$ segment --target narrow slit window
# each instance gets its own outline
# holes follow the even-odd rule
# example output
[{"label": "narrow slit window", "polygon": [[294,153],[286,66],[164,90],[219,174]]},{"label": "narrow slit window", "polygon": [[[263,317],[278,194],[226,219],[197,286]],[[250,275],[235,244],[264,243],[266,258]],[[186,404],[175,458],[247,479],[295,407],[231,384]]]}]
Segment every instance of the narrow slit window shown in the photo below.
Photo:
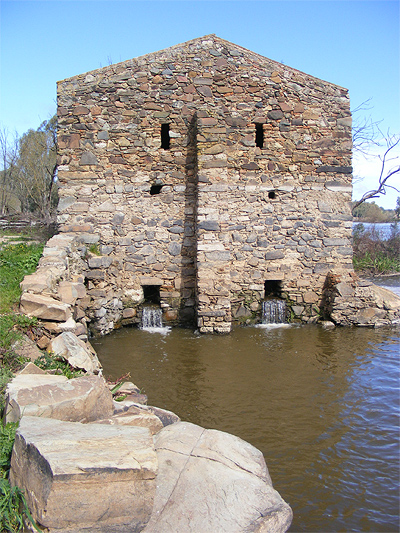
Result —
[{"label": "narrow slit window", "polygon": [[256,130],[255,135],[255,143],[257,147],[262,148],[263,148],[264,142],[264,137],[263,124],[257,123],[255,125]]},{"label": "narrow slit window", "polygon": [[163,124],[161,124],[161,148],[166,149],[170,149],[170,125],[167,123]]}]

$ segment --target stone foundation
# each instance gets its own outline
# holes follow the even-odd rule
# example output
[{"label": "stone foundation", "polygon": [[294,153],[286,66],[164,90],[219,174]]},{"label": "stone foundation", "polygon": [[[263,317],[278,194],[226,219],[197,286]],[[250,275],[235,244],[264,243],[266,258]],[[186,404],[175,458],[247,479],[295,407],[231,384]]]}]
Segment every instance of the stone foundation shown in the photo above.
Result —
[{"label": "stone foundation", "polygon": [[[73,233],[56,235],[48,241],[36,273],[25,277],[22,283],[21,312],[40,318],[50,337],[63,332],[73,332],[83,341],[87,341],[89,334],[100,335],[106,334],[118,327],[126,325],[140,325],[147,286],[154,288],[163,312],[163,323],[169,325],[194,325],[192,308],[182,310],[165,296],[161,279],[152,277],[142,278],[143,286],[136,289],[120,288],[118,274],[114,275],[113,264],[103,260],[111,258],[95,255],[88,251],[90,244],[84,241],[84,236]],[[300,280],[296,283],[286,285],[284,277],[251,284],[248,289],[236,293],[230,292],[230,297],[199,295],[198,320],[202,322],[201,332],[230,332],[231,324],[246,325],[260,322],[262,303],[265,296],[274,295],[284,299],[288,310],[288,321],[293,322],[311,323],[329,319],[338,325],[358,325],[377,326],[397,323],[400,315],[400,302],[397,296],[366,281],[361,280],[352,272],[339,273],[332,271],[318,277],[322,289],[313,291]],[[230,322],[225,320],[228,315]]]}]

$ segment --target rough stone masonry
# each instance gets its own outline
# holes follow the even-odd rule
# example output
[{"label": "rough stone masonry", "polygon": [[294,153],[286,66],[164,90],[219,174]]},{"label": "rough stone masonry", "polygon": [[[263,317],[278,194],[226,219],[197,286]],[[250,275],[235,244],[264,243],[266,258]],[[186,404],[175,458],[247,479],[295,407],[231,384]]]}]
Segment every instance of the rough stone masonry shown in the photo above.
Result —
[{"label": "rough stone masonry", "polygon": [[85,276],[92,322],[99,333],[106,333],[117,323],[137,322],[142,304],[146,300],[162,306],[164,320],[171,324],[196,324],[201,332],[228,332],[234,321],[244,322],[259,318],[262,300],[272,294],[286,299],[293,319],[313,322],[319,314],[327,275],[348,275],[352,272],[351,223],[351,117],[347,90],[266,58],[212,35],[58,82],[58,127],[60,199],[58,220],[61,232],[76,234],[86,247],[96,246],[100,255],[90,255]]}]

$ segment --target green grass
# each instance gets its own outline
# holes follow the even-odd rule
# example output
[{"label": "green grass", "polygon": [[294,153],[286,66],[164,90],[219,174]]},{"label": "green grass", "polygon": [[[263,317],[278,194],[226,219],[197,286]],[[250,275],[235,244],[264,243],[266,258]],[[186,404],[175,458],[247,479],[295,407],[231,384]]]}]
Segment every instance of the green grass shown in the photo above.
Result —
[{"label": "green grass", "polygon": [[38,532],[40,530],[36,525],[29,511],[23,492],[17,487],[11,487],[8,478],[11,462],[11,455],[18,423],[9,423],[5,425],[0,424],[0,530],[3,532],[9,532],[16,533],[22,531],[24,527],[24,519],[30,521]]},{"label": "green grass", "polygon": [[400,272],[400,226],[396,223],[391,225],[390,235],[387,239],[383,239],[378,230],[373,225],[370,229],[366,230],[363,224],[358,224],[355,229],[353,236],[353,265],[356,271],[362,271],[376,275]]},{"label": "green grass", "polygon": [[[43,250],[43,245],[22,243],[14,245],[5,245],[0,251],[0,411],[4,410],[4,392],[8,382],[13,376],[13,372],[18,371],[27,360],[14,352],[13,345],[24,332],[37,325],[37,319],[15,313],[21,293],[19,285],[25,275],[34,272]],[[17,424],[10,424],[3,425],[0,421],[0,531],[15,533],[23,531],[25,520],[30,521],[39,532],[30,513],[22,491],[17,487],[11,487],[8,477],[10,466],[11,456]]]},{"label": "green grass", "polygon": [[353,265],[356,271],[370,271],[375,274],[387,274],[396,272],[400,272],[400,259],[391,258],[381,253],[373,254],[366,252],[363,256],[353,257]]},{"label": "green grass", "polygon": [[22,243],[13,245],[6,245],[0,252],[0,313],[6,313],[13,309],[17,306],[21,293],[19,285],[25,275],[33,273],[36,269],[39,260],[43,251],[43,244],[29,244]]},{"label": "green grass", "polygon": [[20,315],[13,313],[0,315],[0,414],[4,407],[4,391],[9,380],[13,377],[13,373],[19,370],[28,360],[16,354],[13,349],[13,345],[23,334],[38,323],[36,318],[30,318],[24,315]]}]

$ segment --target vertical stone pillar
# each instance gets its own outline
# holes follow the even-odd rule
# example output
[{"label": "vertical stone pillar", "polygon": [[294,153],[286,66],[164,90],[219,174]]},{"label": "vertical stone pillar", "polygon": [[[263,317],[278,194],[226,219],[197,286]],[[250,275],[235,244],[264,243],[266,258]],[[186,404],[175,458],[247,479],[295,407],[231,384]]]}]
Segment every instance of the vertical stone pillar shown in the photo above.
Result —
[{"label": "vertical stone pillar", "polygon": [[229,203],[226,167],[227,163],[226,155],[223,150],[224,141],[221,137],[221,130],[225,132],[225,128],[218,126],[216,119],[208,117],[198,119],[198,171],[197,212],[197,317],[199,331],[205,333],[228,333],[231,329],[230,271],[231,267],[231,254],[229,236],[227,229],[229,217]]}]

